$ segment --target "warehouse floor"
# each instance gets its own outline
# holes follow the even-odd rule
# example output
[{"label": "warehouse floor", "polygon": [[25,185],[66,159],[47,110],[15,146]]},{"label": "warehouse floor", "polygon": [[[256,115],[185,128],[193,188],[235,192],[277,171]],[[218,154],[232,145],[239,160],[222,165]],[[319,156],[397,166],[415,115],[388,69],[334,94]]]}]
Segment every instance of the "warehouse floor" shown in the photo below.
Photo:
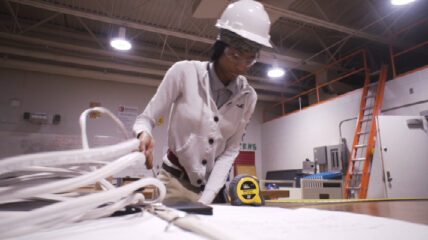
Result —
[{"label": "warehouse floor", "polygon": [[420,223],[428,225],[428,199],[422,199],[418,200],[371,200],[352,202],[341,202],[317,201],[268,201],[267,205],[285,208],[312,208],[325,210],[350,212],[395,219],[416,223]]}]

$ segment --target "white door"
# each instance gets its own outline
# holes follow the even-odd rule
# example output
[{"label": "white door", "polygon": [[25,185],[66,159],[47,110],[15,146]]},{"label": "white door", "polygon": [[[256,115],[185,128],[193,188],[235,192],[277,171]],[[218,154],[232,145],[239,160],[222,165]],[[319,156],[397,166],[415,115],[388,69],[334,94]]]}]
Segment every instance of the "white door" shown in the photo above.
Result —
[{"label": "white door", "polygon": [[379,116],[378,119],[379,140],[381,153],[381,157],[384,167],[384,174],[386,182],[386,190],[387,198],[421,198],[428,197],[428,124],[426,119],[421,116]]}]

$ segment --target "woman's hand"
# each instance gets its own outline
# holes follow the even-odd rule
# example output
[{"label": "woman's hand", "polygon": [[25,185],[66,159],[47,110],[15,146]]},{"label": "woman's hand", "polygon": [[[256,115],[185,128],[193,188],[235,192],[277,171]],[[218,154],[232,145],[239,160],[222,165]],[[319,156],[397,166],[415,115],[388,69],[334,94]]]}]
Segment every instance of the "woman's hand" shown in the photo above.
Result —
[{"label": "woman's hand", "polygon": [[151,135],[146,132],[143,131],[140,135],[139,137],[140,143],[140,151],[144,153],[146,157],[146,162],[145,162],[147,169],[152,169],[153,167],[153,155],[154,145],[155,143]]}]

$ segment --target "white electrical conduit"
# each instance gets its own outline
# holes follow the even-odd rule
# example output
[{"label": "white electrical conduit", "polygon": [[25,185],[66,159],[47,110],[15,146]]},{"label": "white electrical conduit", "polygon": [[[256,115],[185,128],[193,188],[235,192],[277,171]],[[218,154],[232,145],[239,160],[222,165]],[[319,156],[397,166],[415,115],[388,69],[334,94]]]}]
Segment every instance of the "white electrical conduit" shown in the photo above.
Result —
[{"label": "white electrical conduit", "polygon": [[87,149],[89,148],[86,130],[86,123],[87,115],[94,112],[98,112],[107,114],[108,116],[112,118],[115,123],[117,123],[121,131],[126,139],[129,139],[126,129],[122,122],[112,113],[107,109],[102,107],[96,107],[85,110],[80,116],[79,121],[79,123],[81,128],[82,144],[83,149]]},{"label": "white electrical conduit", "polygon": [[[151,204],[163,200],[166,191],[164,185],[159,180],[152,178],[145,178],[130,184],[117,188],[107,182],[110,189],[106,191],[93,193],[82,196],[78,193],[52,194],[57,192],[69,191],[93,183],[102,181],[106,182],[105,178],[113,175],[132,165],[138,164],[143,167],[145,160],[144,154],[138,151],[140,142],[136,139],[129,140],[112,146],[88,149],[86,134],[86,126],[82,124],[85,131],[82,135],[84,149],[33,154],[7,158],[0,161],[0,180],[4,183],[8,181],[7,176],[15,176],[15,181],[24,180],[28,182],[19,182],[13,186],[4,187],[0,189],[0,199],[5,203],[20,201],[24,199],[40,199],[62,201],[30,211],[0,211],[0,239],[21,235],[42,229],[67,223],[106,216],[130,204]],[[135,191],[147,186],[155,186],[158,191],[158,198],[148,202],[141,193],[135,193]],[[52,178],[62,174],[72,174],[81,174],[83,175],[63,180],[52,182]],[[98,107],[96,110],[110,115],[119,125],[127,138],[127,136],[122,124],[107,110]],[[80,168],[88,164],[105,165],[98,170],[92,165],[90,170]],[[47,179],[38,179],[43,175],[48,178],[49,183],[34,184]],[[95,109],[84,111],[81,120],[90,112]],[[63,166],[64,170],[51,167],[53,166]],[[16,175],[23,172],[24,176]],[[42,172],[36,173],[37,168]],[[32,179],[34,183],[27,180]],[[114,161],[109,163],[105,161]]]},{"label": "white electrical conduit", "polygon": [[[56,201],[55,202],[65,201],[73,198],[78,197],[89,194],[87,191],[87,193],[77,192],[68,192],[70,193],[54,194],[42,194],[38,196],[30,198],[33,200]],[[21,198],[20,200],[16,200],[16,202],[21,202],[23,201]]]},{"label": "white electrical conduit", "polygon": [[[119,127],[126,139],[129,139],[126,129],[122,122],[112,113],[107,109],[102,107],[93,107],[95,108],[88,109],[84,111],[81,115],[79,119],[80,127],[81,127],[82,147],[84,149],[89,149],[89,147],[86,130],[86,123],[87,115],[94,112],[96,113],[100,112],[106,114],[113,119],[114,122],[118,124]],[[100,179],[99,183],[100,183],[104,190],[113,189],[114,189],[114,187],[111,183],[104,179]],[[90,167],[91,170],[95,170],[97,168],[93,166]]]},{"label": "white electrical conduit", "polygon": [[197,216],[193,215],[186,214],[177,210],[169,208],[162,206],[154,206],[147,208],[149,212],[160,217],[160,218],[185,230],[193,232],[214,240],[231,240],[232,238],[225,233],[219,229],[213,228],[212,226],[206,225],[197,218]]},{"label": "white electrical conduit", "polygon": [[42,184],[46,184],[50,182],[58,181],[64,179],[81,175],[82,174],[74,175],[67,175],[69,176],[64,175],[61,177],[55,177],[54,175],[50,174],[39,173],[37,174],[25,175],[23,176],[7,179],[1,182],[0,193],[9,189],[15,188],[16,189],[21,187],[31,188],[29,187],[36,186]]},{"label": "white electrical conduit", "polygon": [[43,173],[47,173],[64,174],[62,173],[71,174],[80,174],[76,171],[71,170],[73,169],[60,168],[48,167],[37,166],[33,166],[20,170],[22,171],[16,172],[12,172],[0,175],[0,183],[2,180],[2,178],[7,178],[24,175],[27,174],[43,172]]},{"label": "white electrical conduit", "polygon": [[38,153],[6,158],[0,160],[0,174],[8,172],[21,170],[31,166],[57,166],[67,164],[82,164],[95,161],[110,161],[120,157],[130,152],[139,150],[140,141],[137,139],[132,139],[121,143],[114,145],[83,150],[74,150]]},{"label": "white electrical conduit", "polygon": [[47,193],[56,193],[69,191],[74,190],[80,187],[85,186],[92,184],[96,182],[100,179],[103,179],[113,175],[113,174],[121,171],[125,169],[131,165],[135,165],[136,161],[140,163],[142,168],[145,161],[145,157],[143,153],[139,152],[133,152],[101,168],[87,174],[69,179],[61,180],[41,185],[36,187],[28,188],[16,187],[12,186],[6,189],[0,190],[0,202],[8,201],[18,199],[23,199],[28,198],[42,194]]},{"label": "white electrical conduit", "polygon": [[7,186],[14,184],[24,183],[38,179],[52,178],[56,178],[61,177],[61,178],[77,176],[83,174],[76,171],[72,171],[67,169],[58,168],[44,167],[31,167],[31,169],[25,169],[25,171],[14,172],[10,174],[4,174],[0,179],[0,187]]},{"label": "white electrical conduit", "polygon": [[[210,238],[216,240],[226,240],[231,238],[222,233],[223,232],[216,230],[214,232],[212,227],[205,226],[197,219],[190,217],[192,215],[184,215],[187,217],[178,217],[178,214],[183,214],[175,210],[167,208],[163,208],[162,210],[154,210],[151,212],[170,222],[174,222],[174,224],[186,230],[194,232]],[[97,107],[95,108],[89,109],[82,113],[80,119],[80,124],[82,132],[82,144],[84,149],[89,148],[87,139],[86,134],[86,116],[91,112],[97,111],[103,113],[107,113],[120,127],[125,136],[127,137],[125,128],[119,119],[118,119],[106,109]]]},{"label": "white electrical conduit", "polygon": [[161,201],[165,196],[166,190],[164,185],[159,180],[151,178],[145,178],[112,190],[95,193],[89,195],[68,200],[67,201],[54,204],[31,211],[24,214],[1,214],[2,218],[0,221],[0,230],[1,236],[5,238],[20,235],[38,230],[41,226],[44,228],[50,226],[55,225],[59,222],[68,222],[87,219],[81,219],[82,216],[90,216],[89,212],[91,209],[95,209],[97,217],[109,215],[121,207],[117,206],[110,209],[106,208],[101,215],[96,208],[105,203],[120,201],[125,196],[132,196],[131,200],[126,202],[135,204],[145,198],[141,194],[133,192],[143,187],[151,185],[159,189],[159,197],[154,201]]},{"label": "white electrical conduit", "polygon": [[55,202],[70,200],[68,199],[81,196],[84,195],[78,192],[74,192],[77,193],[73,196],[74,195],[62,194],[43,194],[36,197],[32,197],[32,199],[36,200],[41,199],[39,200],[52,201],[57,201]]}]

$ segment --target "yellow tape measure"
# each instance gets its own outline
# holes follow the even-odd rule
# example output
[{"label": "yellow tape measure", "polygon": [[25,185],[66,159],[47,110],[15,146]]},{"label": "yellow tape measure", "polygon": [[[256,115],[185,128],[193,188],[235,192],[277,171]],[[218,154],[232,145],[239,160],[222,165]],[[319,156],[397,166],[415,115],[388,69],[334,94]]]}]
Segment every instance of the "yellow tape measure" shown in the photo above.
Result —
[{"label": "yellow tape measure", "polygon": [[239,175],[235,177],[232,181],[229,186],[229,193],[231,200],[232,205],[256,205],[254,206],[264,205],[265,203],[263,196],[262,196],[259,184],[258,179],[250,175],[242,174],[244,175]]},{"label": "yellow tape measure", "polygon": [[266,200],[266,202],[273,203],[344,203],[363,202],[372,202],[399,201],[424,201],[428,200],[428,198],[369,198],[367,199],[294,199],[274,200]]}]

